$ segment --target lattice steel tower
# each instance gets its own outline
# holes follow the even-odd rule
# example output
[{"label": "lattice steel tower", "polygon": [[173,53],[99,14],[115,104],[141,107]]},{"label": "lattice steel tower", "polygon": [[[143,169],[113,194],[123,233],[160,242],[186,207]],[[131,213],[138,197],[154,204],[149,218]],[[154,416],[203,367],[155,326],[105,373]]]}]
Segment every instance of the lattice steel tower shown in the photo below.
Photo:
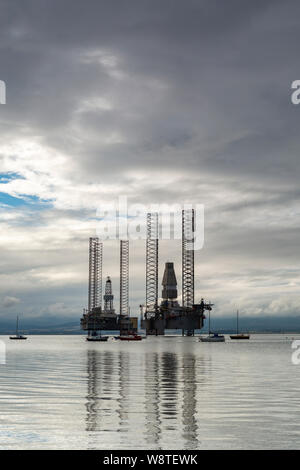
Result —
[{"label": "lattice steel tower", "polygon": [[194,209],[182,210],[182,303],[183,307],[191,308],[194,303],[194,227],[195,223],[194,216]]},{"label": "lattice steel tower", "polygon": [[114,297],[112,293],[112,285],[110,277],[108,275],[105,286],[104,303],[104,311],[107,312],[113,311],[113,299]]},{"label": "lattice steel tower", "polygon": [[92,236],[89,240],[89,275],[88,298],[88,311],[91,311],[93,308],[102,306],[102,262],[103,246],[98,237],[92,238]]},{"label": "lattice steel tower", "polygon": [[125,316],[129,315],[129,240],[120,240],[120,315]]},{"label": "lattice steel tower", "polygon": [[147,228],[146,251],[146,315],[148,318],[153,316],[157,313],[158,305],[158,246],[159,230],[158,213],[147,213]]}]

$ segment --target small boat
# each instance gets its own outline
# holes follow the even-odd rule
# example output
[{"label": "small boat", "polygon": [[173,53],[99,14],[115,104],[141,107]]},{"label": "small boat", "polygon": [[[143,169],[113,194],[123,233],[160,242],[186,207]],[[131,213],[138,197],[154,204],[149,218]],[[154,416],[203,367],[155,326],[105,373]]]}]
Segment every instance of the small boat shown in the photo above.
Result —
[{"label": "small boat", "polygon": [[241,333],[240,334],[232,335],[230,335],[230,338],[234,340],[247,339],[247,340],[250,339],[250,335],[249,334],[245,334]]},{"label": "small boat", "polygon": [[92,333],[89,332],[88,336],[86,337],[86,341],[103,342],[107,341],[109,337],[107,336],[102,336],[100,332],[98,335],[96,331],[92,331]]},{"label": "small boat", "polygon": [[199,340],[202,342],[225,342],[225,336],[217,333],[214,333],[210,334],[206,337],[201,337],[200,335]]},{"label": "small boat", "polygon": [[27,340],[27,337],[24,336],[20,334],[15,336],[10,336],[10,340]]},{"label": "small boat", "polygon": [[225,336],[220,334],[211,332],[210,327],[210,310],[209,313],[209,322],[208,331],[208,335],[207,337],[201,336],[199,338],[200,341],[203,342],[225,342]]},{"label": "small boat", "polygon": [[108,340],[108,336],[104,336],[99,335],[95,336],[90,336],[86,337],[86,340],[89,341],[100,342],[104,342]]},{"label": "small boat", "polygon": [[135,334],[129,334],[125,335],[121,335],[118,337],[115,338],[118,339],[122,341],[138,341],[142,340],[142,336]]},{"label": "small boat", "polygon": [[21,334],[19,334],[18,327],[18,317],[17,315],[16,328],[16,332],[15,336],[10,336],[10,339],[13,340],[25,340],[28,338],[26,337]]},{"label": "small boat", "polygon": [[232,335],[230,335],[230,338],[233,340],[248,340],[250,339],[250,335],[248,334],[239,333],[239,312],[237,309],[237,323],[236,334]]}]

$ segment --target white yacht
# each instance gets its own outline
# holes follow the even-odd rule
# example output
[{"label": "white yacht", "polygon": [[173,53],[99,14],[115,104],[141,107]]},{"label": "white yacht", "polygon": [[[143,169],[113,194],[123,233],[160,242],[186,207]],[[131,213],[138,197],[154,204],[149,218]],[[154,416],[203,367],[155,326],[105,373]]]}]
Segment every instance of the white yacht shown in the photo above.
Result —
[{"label": "white yacht", "polygon": [[202,342],[225,342],[225,336],[220,334],[211,332],[210,327],[210,310],[209,312],[209,321],[208,336],[200,336],[199,339]]}]

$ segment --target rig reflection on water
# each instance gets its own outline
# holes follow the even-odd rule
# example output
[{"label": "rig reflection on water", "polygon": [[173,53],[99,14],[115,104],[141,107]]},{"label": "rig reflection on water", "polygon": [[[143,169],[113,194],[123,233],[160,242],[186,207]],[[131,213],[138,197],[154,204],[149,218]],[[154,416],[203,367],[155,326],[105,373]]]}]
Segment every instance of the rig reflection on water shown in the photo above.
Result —
[{"label": "rig reflection on water", "polygon": [[[86,429],[90,437],[90,448],[99,448],[99,442],[103,434],[110,433],[112,449],[116,440],[124,447],[134,440],[137,433],[143,434],[143,439],[150,448],[163,448],[163,442],[165,434],[180,431],[183,447],[191,449],[199,447],[197,416],[197,401],[196,360],[194,354],[186,354],[181,357],[175,353],[166,351],[149,353],[144,359],[125,351],[120,351],[114,355],[110,351],[88,350],[87,355],[87,385],[86,408]],[[142,371],[140,360],[145,360],[143,370],[148,371],[141,377],[135,377],[135,370]]]}]

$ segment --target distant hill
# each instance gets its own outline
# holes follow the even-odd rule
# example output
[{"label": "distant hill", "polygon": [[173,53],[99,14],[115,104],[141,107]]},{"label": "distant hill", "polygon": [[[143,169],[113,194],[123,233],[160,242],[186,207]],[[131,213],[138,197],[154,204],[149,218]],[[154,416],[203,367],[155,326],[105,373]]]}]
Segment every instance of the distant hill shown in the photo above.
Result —
[{"label": "distant hill", "polygon": [[[80,323],[79,318],[75,320],[56,318],[52,318],[50,319],[46,317],[32,318],[20,317],[20,331],[21,331],[27,334],[81,334],[85,333],[80,329]],[[4,335],[13,333],[15,331],[16,321],[15,319],[11,320],[5,320],[0,318],[0,334]]]},{"label": "distant hill", "polygon": [[[20,318],[20,330],[28,334],[85,334],[80,328],[80,316],[74,319],[57,317]],[[240,331],[249,332],[256,332],[261,333],[265,332],[274,333],[300,333],[300,316],[295,316],[291,317],[241,317],[239,323],[240,327]],[[229,318],[223,317],[213,317],[211,320],[211,330],[226,333],[230,333],[235,332],[236,324],[236,317]],[[15,318],[5,319],[0,317],[0,334],[6,335],[15,332]],[[207,331],[208,322],[206,319],[202,332]]]},{"label": "distant hill", "polygon": [[[240,331],[259,332],[271,332],[275,333],[296,332],[300,332],[300,314],[299,316],[285,317],[273,317],[269,316],[265,317],[240,317],[239,322],[239,327]],[[230,333],[235,332],[236,326],[236,318],[215,317],[211,319],[211,330],[221,331],[225,333]],[[201,331],[207,330],[207,321],[206,319],[204,329]]]}]

